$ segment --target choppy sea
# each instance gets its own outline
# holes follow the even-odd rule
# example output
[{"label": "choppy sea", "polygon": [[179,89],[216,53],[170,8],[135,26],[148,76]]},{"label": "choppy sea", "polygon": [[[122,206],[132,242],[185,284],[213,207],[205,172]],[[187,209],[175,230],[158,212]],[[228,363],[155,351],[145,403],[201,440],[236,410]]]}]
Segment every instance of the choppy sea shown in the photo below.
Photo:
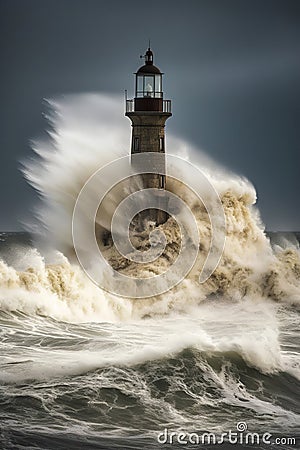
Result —
[{"label": "choppy sea", "polygon": [[[225,299],[208,299],[184,311],[115,320],[101,320],[89,310],[87,320],[68,320],[67,313],[58,315],[57,289],[45,300],[53,304],[48,310],[43,302],[50,286],[41,291],[23,280],[21,289],[19,264],[24,255],[35,255],[29,235],[22,233],[0,233],[0,257],[3,263],[0,278],[0,323],[1,327],[0,356],[0,449],[90,449],[219,448],[292,449],[299,448],[300,421],[299,308],[292,304],[276,302],[271,298],[240,301]],[[275,242],[279,237],[274,233],[270,238]],[[181,294],[188,297],[188,289]],[[55,280],[63,285],[64,279]]]}]

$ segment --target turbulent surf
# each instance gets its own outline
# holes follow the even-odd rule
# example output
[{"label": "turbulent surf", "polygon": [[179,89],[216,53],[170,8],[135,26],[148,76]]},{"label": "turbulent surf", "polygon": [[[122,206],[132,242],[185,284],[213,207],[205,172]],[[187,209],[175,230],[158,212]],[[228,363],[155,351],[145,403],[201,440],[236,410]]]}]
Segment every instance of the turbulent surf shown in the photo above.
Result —
[{"label": "turbulent surf", "polygon": [[[95,285],[77,262],[72,239],[72,216],[78,193],[96,170],[127,154],[129,146],[129,127],[122,115],[120,98],[90,94],[51,101],[48,119],[51,125],[48,138],[32,143],[36,155],[24,163],[23,173],[38,192],[40,199],[26,225],[31,235],[2,233],[0,245],[0,275],[1,343],[1,415],[3,448],[112,448],[156,448],[158,434],[167,429],[173,431],[218,433],[234,429],[240,421],[247,422],[248,431],[295,437],[299,431],[299,396],[300,375],[298,338],[300,291],[300,255],[297,235],[266,234],[256,206],[256,191],[249,181],[222,168],[188,143],[172,135],[167,143],[167,151],[199,166],[221,199],[226,221],[226,240],[220,263],[206,282],[199,283],[199,273],[211,244],[211,219],[204,204],[192,193],[170,180],[166,188],[178,194],[189,206],[196,221],[200,236],[199,257],[188,275],[171,290],[149,298],[139,299],[115,295]],[[173,264],[180,250],[180,232],[171,216],[159,229],[167,238],[167,244],[158,260],[143,264],[125,261],[112,244],[106,242],[102,249],[112,267],[128,276],[146,278],[162,272]],[[113,196],[96,218],[103,237],[118,199]],[[134,244],[141,252],[149,249],[149,232],[136,236]],[[91,190],[90,197],[97,197],[97,190]],[[182,178],[188,178],[183,169]]]}]

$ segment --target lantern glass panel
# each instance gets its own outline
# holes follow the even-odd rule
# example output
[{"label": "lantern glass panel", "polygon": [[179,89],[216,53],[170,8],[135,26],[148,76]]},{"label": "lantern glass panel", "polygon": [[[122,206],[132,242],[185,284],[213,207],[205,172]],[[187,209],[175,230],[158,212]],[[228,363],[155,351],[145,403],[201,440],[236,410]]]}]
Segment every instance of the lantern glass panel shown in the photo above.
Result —
[{"label": "lantern glass panel", "polygon": [[138,97],[142,97],[143,95],[143,78],[145,77],[141,76],[137,76],[137,89],[136,96]]},{"label": "lantern glass panel", "polygon": [[154,76],[152,76],[146,75],[144,78],[144,96],[147,97],[153,97],[154,95]]},{"label": "lantern glass panel", "polygon": [[161,75],[155,75],[155,97],[161,97],[162,95],[162,88],[161,77],[162,79]]}]

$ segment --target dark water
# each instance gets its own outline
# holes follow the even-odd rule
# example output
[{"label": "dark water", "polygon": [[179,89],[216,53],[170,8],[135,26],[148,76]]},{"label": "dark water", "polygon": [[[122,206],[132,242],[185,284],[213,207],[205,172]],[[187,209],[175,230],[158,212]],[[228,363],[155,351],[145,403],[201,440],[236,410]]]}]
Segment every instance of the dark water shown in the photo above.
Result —
[{"label": "dark water", "polygon": [[[0,395],[1,449],[68,449],[219,448],[273,448],[284,449],[299,448],[300,388],[299,337],[299,310],[293,305],[274,303],[271,298],[253,302],[206,301],[184,314],[172,314],[114,322],[106,321],[74,321],[72,316],[68,321],[62,300],[55,301],[51,291],[47,300],[52,303],[56,314],[48,314],[43,302],[48,294],[46,290],[41,294],[37,286],[43,283],[43,275],[32,285],[20,288],[19,281],[8,271],[7,266],[18,265],[15,255],[25,255],[31,248],[30,236],[24,234],[1,234],[0,250],[2,259],[8,264],[1,274],[1,342]],[[212,446],[212,441],[191,445],[187,436],[193,432],[201,437],[204,432],[214,433],[219,443],[222,433],[237,432],[238,423],[246,424],[248,430],[238,433],[238,443],[231,445],[227,434],[222,444]],[[257,433],[259,440],[246,445],[246,433]],[[186,433],[185,444],[178,444],[177,439],[179,431]],[[65,320],[55,319],[59,307]],[[16,302],[14,308],[7,307],[9,303]],[[287,439],[298,439],[295,443]]]}]

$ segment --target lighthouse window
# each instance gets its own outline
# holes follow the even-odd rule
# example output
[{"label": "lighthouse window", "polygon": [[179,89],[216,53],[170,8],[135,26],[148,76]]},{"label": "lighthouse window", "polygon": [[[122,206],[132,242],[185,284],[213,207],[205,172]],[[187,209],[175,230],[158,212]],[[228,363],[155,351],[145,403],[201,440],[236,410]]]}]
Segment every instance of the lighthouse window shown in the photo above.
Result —
[{"label": "lighthouse window", "polygon": [[153,97],[154,93],[154,77],[152,76],[145,76],[144,79],[144,96],[149,97]]},{"label": "lighthouse window", "polygon": [[161,75],[155,75],[155,97],[161,97],[162,95],[161,77]]},{"label": "lighthouse window", "polygon": [[159,149],[160,151],[164,151],[164,139],[165,138],[161,137],[159,139]]},{"label": "lighthouse window", "polygon": [[143,91],[143,78],[142,76],[138,76],[137,79],[137,91],[138,93],[142,93]]},{"label": "lighthouse window", "polygon": [[134,137],[134,149],[133,147],[134,152],[138,152],[139,150],[139,137]]},{"label": "lighthouse window", "polygon": [[160,189],[164,189],[165,187],[165,176],[163,175],[159,175],[159,187]]}]

